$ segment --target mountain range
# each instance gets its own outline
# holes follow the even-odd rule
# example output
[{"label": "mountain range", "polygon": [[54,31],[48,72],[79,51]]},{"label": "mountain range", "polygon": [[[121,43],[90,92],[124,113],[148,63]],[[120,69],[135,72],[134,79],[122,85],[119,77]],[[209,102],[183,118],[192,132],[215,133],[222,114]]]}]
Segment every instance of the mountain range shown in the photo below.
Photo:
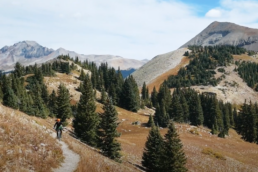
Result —
[{"label": "mountain range", "polygon": [[61,48],[54,50],[40,45],[34,41],[22,41],[15,44],[11,46],[5,46],[0,49],[0,70],[8,71],[12,70],[16,62],[20,62],[24,66],[36,64],[35,63],[39,64],[53,59],[61,55],[68,55],[73,58],[78,57],[82,61],[86,60],[94,62],[98,65],[107,62],[110,67],[114,67],[116,69],[120,68],[121,70],[125,70],[133,68],[136,69],[140,67],[148,61],[147,59],[141,60],[129,59],[118,56],[112,55],[87,55],[81,54]]},{"label": "mountain range", "polygon": [[244,48],[248,50],[258,51],[258,29],[254,29],[238,25],[233,23],[227,22],[219,22],[215,21],[193,38],[178,49],[171,52],[159,55],[156,56],[145,64],[140,68],[134,72],[132,74],[136,80],[138,86],[142,86],[143,82],[146,82],[146,84],[152,83],[156,78],[169,71],[176,67],[180,63],[183,58],[184,51],[190,51],[186,48],[190,45],[210,46],[223,45],[230,45],[239,46]]}]

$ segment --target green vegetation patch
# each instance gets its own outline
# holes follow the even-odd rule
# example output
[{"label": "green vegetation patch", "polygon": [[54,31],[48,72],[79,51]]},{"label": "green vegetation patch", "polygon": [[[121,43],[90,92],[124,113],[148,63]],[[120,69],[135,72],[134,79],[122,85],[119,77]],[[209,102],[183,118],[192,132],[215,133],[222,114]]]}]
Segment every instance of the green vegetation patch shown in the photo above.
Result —
[{"label": "green vegetation patch", "polygon": [[226,160],[226,159],[221,153],[217,152],[216,152],[210,148],[204,148],[202,151],[203,154],[210,155],[218,159],[222,160]]}]

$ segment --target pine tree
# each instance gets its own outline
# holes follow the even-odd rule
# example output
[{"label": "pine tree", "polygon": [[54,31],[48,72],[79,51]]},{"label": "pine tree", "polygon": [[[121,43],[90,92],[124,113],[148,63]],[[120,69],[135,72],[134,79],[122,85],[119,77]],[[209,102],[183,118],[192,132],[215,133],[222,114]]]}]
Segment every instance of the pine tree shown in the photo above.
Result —
[{"label": "pine tree", "polygon": [[66,119],[72,116],[72,112],[70,102],[70,96],[69,91],[65,86],[64,84],[60,84],[58,88],[57,105],[57,118],[60,118],[63,123],[64,121],[65,125]]},{"label": "pine tree", "polygon": [[142,100],[145,100],[147,97],[147,93],[148,95],[147,91],[146,84],[144,81],[141,93],[142,97],[141,96]]},{"label": "pine tree", "polygon": [[130,111],[137,112],[140,107],[140,99],[138,87],[133,77],[132,76],[128,76],[130,77],[126,78],[124,83],[120,97],[120,101],[119,105],[123,108],[124,108]]},{"label": "pine tree", "polygon": [[94,96],[91,81],[88,75],[87,75],[83,83],[84,91],[83,91],[78,104],[77,115],[75,116],[74,125],[74,130],[77,136],[83,140],[83,141],[92,146],[97,146],[97,128],[99,124],[99,117],[95,111],[96,109]]},{"label": "pine tree", "polygon": [[152,106],[156,108],[158,104],[157,95],[158,94],[156,90],[155,85],[151,94],[151,98]]},{"label": "pine tree", "polygon": [[50,115],[53,117],[57,115],[58,111],[57,113],[58,108],[57,103],[57,96],[55,92],[55,90],[53,90],[49,97],[48,107],[50,111]]},{"label": "pine tree", "polygon": [[170,109],[170,118],[177,122],[184,122],[184,114],[181,103],[180,102],[179,97],[177,95],[173,95],[172,101]]},{"label": "pine tree", "polygon": [[162,153],[163,141],[162,137],[160,134],[158,127],[157,127],[153,124],[152,123],[151,127],[145,146],[142,159],[142,164],[145,168],[147,172],[162,172],[161,157]]},{"label": "pine tree", "polygon": [[238,130],[237,125],[238,127],[238,114],[235,106],[233,109],[233,111],[234,125],[236,129],[237,130]]},{"label": "pine tree", "polygon": [[102,88],[101,91],[101,103],[105,103],[107,98],[107,95],[104,88]]},{"label": "pine tree", "polygon": [[151,126],[155,124],[154,123],[153,116],[152,115],[149,115],[149,119],[147,123],[148,128],[149,127],[153,127]]},{"label": "pine tree", "polygon": [[118,162],[120,162],[120,159],[121,155],[119,151],[121,150],[120,145],[120,144],[115,138],[119,137],[121,135],[117,132],[118,120],[118,115],[116,110],[114,106],[113,105],[112,101],[110,98],[106,98],[108,99],[106,100],[103,108],[104,112],[105,113],[101,114],[101,121],[99,126],[100,128],[99,133],[100,145],[99,145],[104,155]]},{"label": "pine tree", "polygon": [[189,122],[189,107],[186,100],[184,96],[182,95],[180,98],[180,102],[182,106],[183,112],[183,118],[184,122],[187,122],[185,123]]},{"label": "pine tree", "polygon": [[163,128],[167,127],[168,122],[169,120],[169,116],[166,110],[164,101],[164,99],[161,103],[160,107],[158,103],[155,113],[154,120],[156,125],[158,126],[165,127]]},{"label": "pine tree", "polygon": [[202,108],[200,101],[200,99],[197,93],[192,93],[194,94],[190,97],[189,110],[190,114],[189,115],[191,124],[194,125],[199,126],[197,125],[202,125],[204,120]]},{"label": "pine tree", "polygon": [[170,122],[169,126],[168,127],[168,131],[166,135],[165,134],[163,153],[162,152],[161,166],[162,170],[160,171],[167,172],[186,172],[187,170],[185,166],[186,162],[186,158],[184,153],[183,150],[183,146],[179,137],[179,135],[178,135],[173,122]]},{"label": "pine tree", "polygon": [[3,104],[6,106],[13,107],[11,108],[18,109],[18,101],[17,97],[14,93],[12,89],[9,87],[7,87],[4,92],[3,100]]}]

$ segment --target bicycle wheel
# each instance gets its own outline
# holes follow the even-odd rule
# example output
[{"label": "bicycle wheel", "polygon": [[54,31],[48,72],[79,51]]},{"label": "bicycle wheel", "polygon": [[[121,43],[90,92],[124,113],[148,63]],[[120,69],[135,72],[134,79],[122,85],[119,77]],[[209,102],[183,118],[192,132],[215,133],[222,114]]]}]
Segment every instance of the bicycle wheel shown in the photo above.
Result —
[{"label": "bicycle wheel", "polygon": [[57,138],[60,142],[61,138],[61,132],[62,131],[58,130],[58,136]]}]

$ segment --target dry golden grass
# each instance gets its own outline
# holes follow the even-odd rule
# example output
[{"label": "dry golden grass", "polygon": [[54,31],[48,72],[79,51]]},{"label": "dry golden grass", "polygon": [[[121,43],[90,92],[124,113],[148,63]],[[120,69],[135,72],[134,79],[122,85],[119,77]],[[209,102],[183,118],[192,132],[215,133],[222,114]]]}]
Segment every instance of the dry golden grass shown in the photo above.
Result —
[{"label": "dry golden grass", "polygon": [[247,55],[249,54],[242,54],[240,55],[233,55],[234,60],[239,60],[252,61],[257,62],[257,59],[253,58],[250,56]]},{"label": "dry golden grass", "polygon": [[152,91],[155,85],[157,91],[158,90],[159,90],[160,85],[171,75],[176,75],[181,67],[183,67],[188,64],[189,64],[190,59],[186,57],[183,57],[179,65],[178,64],[175,68],[171,69],[168,71],[164,73],[155,79],[150,83],[147,85],[149,89],[149,92],[153,92]]},{"label": "dry golden grass", "polygon": [[64,141],[69,145],[69,148],[75,152],[80,155],[80,161],[77,168],[76,172],[87,172],[85,171],[94,172],[115,172],[113,171],[132,172],[136,171],[138,170],[129,166],[128,167],[123,163],[119,163],[115,162],[100,154],[99,151],[94,149],[75,139],[70,136],[67,136]]},{"label": "dry golden grass", "polygon": [[[256,161],[258,157],[258,145],[251,143],[246,142],[242,140],[240,136],[234,130],[230,129],[229,133],[229,137],[223,139],[216,136],[210,134],[210,129],[203,127],[197,127],[191,126],[187,124],[176,124],[176,127],[181,139],[185,153],[187,157],[187,163],[186,167],[191,171],[215,171],[258,171],[258,165]],[[120,108],[117,108],[119,119],[121,122],[117,130],[121,133],[121,137],[117,140],[119,140],[122,146],[122,150],[124,155],[126,159],[132,163],[136,164],[141,165],[141,160],[143,151],[147,137],[149,133],[149,128],[146,128],[144,124],[148,122],[148,117],[140,114],[130,112]],[[211,149],[214,154],[211,157],[203,153],[203,150],[207,148],[207,147]],[[138,126],[131,123],[135,121],[140,121],[142,124]],[[167,129],[161,129],[160,131],[163,136],[167,131]],[[227,160],[220,160],[224,157]],[[215,156],[219,158],[213,157]]]},{"label": "dry golden grass", "polygon": [[13,110],[0,105],[0,171],[16,171],[23,172],[31,170],[33,171],[44,172],[51,171],[51,168],[56,168],[59,166],[63,159],[62,151],[60,147],[52,137],[40,126],[30,117],[18,111]]}]

